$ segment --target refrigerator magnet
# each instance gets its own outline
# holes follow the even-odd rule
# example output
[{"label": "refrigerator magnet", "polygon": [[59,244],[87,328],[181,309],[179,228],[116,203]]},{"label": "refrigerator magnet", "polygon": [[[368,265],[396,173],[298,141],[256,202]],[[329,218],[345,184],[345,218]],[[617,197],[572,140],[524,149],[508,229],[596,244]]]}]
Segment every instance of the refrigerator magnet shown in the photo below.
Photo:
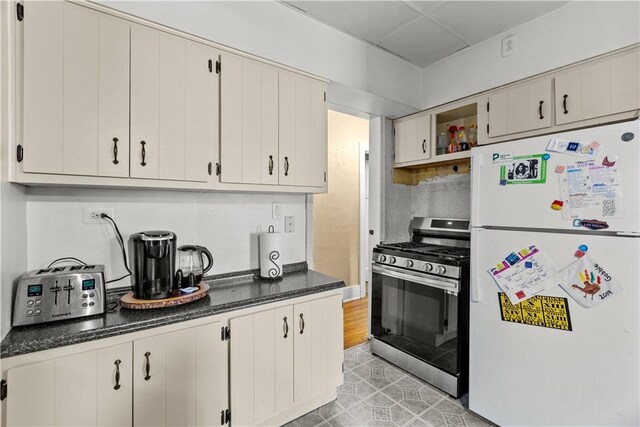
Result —
[{"label": "refrigerator magnet", "polygon": [[500,168],[500,181],[506,181],[506,185],[515,184],[541,184],[546,183],[547,159],[545,159],[545,154],[531,154],[533,155],[514,156],[510,163],[503,164]]}]

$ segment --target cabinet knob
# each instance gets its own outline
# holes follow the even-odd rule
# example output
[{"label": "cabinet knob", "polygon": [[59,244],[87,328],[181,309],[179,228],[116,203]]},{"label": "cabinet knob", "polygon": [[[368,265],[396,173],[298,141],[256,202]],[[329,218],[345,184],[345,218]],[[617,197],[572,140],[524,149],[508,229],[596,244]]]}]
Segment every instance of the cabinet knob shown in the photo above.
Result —
[{"label": "cabinet knob", "polygon": [[568,114],[567,105],[567,100],[568,96],[569,95],[565,94],[563,96],[563,104],[564,114]]}]

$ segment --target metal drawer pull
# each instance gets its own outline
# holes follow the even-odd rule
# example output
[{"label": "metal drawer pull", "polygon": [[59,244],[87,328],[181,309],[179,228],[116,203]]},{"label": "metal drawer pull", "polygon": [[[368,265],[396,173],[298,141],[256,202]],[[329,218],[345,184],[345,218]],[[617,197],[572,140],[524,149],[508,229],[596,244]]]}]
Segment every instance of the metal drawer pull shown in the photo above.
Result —
[{"label": "metal drawer pull", "polygon": [[119,162],[117,158],[118,152],[118,148],[117,146],[118,140],[119,139],[114,137],[113,140],[114,144],[113,151],[113,156],[114,158],[112,163],[117,165]]},{"label": "metal drawer pull", "polygon": [[568,95],[566,94],[564,95],[563,96],[563,104],[564,114],[568,114],[567,105],[567,101]]},{"label": "metal drawer pull", "polygon": [[273,157],[272,155],[269,155],[269,160],[268,171],[269,175],[273,175],[274,164]]},{"label": "metal drawer pull", "polygon": [[284,338],[286,339],[288,336],[289,329],[286,315],[283,319],[284,323]]},{"label": "metal drawer pull", "polygon": [[285,170],[284,175],[287,176],[288,176],[289,166],[289,162],[288,157],[285,156],[284,158],[285,162]]},{"label": "metal drawer pull", "polygon": [[121,362],[120,359],[117,359],[114,363],[116,366],[115,381],[116,383],[114,387],[114,390],[118,390],[121,388],[120,381],[120,366]]},{"label": "metal drawer pull", "polygon": [[145,354],[146,362],[145,371],[146,369],[146,376],[143,378],[147,381],[151,378],[150,373],[150,352],[146,352]]},{"label": "metal drawer pull", "polygon": [[145,141],[141,141],[142,149],[141,153],[142,157],[141,166],[146,166],[146,164],[147,164],[145,160],[146,156],[146,151],[145,147],[146,143]]},{"label": "metal drawer pull", "polygon": [[299,317],[300,317],[300,334],[303,334],[305,327],[305,323],[302,312]]},{"label": "metal drawer pull", "polygon": [[426,139],[424,139],[422,145],[423,154],[424,153],[426,153]]},{"label": "metal drawer pull", "polygon": [[542,108],[544,101],[542,100],[540,101],[539,102],[539,118],[540,120],[544,119],[544,117],[542,113]]}]

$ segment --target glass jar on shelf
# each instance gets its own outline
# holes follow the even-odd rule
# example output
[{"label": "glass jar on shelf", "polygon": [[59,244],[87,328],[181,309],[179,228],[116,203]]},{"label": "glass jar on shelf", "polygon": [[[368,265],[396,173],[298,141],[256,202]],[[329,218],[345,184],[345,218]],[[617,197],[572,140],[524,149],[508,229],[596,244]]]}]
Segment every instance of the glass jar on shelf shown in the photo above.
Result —
[{"label": "glass jar on shelf", "polygon": [[448,149],[449,139],[445,133],[446,132],[441,132],[437,140],[437,149],[436,151],[437,155],[447,154],[448,153]]}]

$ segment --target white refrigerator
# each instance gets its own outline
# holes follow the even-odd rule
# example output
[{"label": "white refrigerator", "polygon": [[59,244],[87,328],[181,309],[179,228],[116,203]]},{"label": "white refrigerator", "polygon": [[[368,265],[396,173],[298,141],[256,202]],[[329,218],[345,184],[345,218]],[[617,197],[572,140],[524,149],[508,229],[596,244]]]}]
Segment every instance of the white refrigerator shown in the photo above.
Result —
[{"label": "white refrigerator", "polygon": [[[472,155],[472,245],[470,318],[469,409],[501,426],[545,426],[640,425],[640,370],[639,338],[640,316],[640,124],[638,120],[474,148]],[[585,309],[559,285],[550,286],[536,295],[566,298],[571,331],[503,320],[504,304],[500,304],[500,289],[489,271],[511,253],[535,244],[555,269],[560,270],[581,259],[577,251],[581,246],[589,259],[606,269],[623,287],[615,295],[600,301],[585,293],[583,302],[596,301],[596,305]],[[562,280],[556,275],[551,281],[559,284]]]}]

